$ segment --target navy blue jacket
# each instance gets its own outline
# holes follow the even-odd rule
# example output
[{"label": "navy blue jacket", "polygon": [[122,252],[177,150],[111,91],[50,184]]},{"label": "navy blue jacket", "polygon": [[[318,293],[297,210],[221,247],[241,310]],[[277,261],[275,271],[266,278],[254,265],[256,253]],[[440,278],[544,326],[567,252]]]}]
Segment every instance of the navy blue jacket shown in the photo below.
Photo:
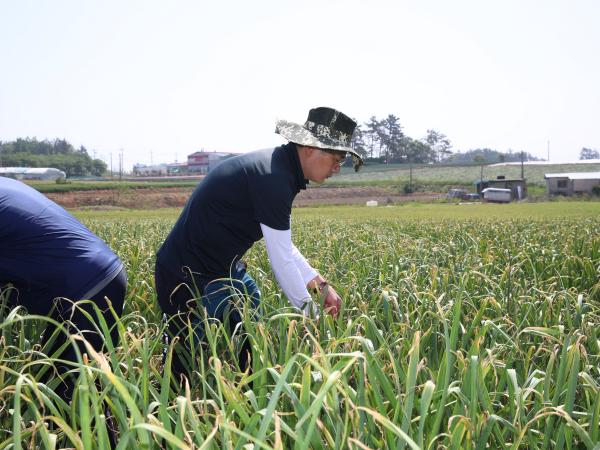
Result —
[{"label": "navy blue jacket", "polygon": [[0,177],[0,287],[10,282],[18,289],[17,302],[27,307],[30,313],[45,314],[51,309],[53,298],[64,297],[78,301],[92,289],[115,275],[122,265],[119,259],[100,238],[96,236],[64,209],[34,189],[19,181]]}]

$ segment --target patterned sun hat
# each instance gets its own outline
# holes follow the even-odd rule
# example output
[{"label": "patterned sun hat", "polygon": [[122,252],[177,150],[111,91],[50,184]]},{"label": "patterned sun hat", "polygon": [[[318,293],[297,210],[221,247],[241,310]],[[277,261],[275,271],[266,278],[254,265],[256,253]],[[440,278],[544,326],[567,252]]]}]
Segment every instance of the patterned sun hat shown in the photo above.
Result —
[{"label": "patterned sun hat", "polygon": [[354,120],[341,112],[329,107],[319,107],[310,110],[306,122],[302,125],[284,120],[279,120],[276,124],[276,128],[275,132],[279,134],[290,141],[300,145],[322,149],[348,153],[352,155],[354,168],[356,172],[363,163],[361,156],[351,147],[352,136],[357,124]]}]

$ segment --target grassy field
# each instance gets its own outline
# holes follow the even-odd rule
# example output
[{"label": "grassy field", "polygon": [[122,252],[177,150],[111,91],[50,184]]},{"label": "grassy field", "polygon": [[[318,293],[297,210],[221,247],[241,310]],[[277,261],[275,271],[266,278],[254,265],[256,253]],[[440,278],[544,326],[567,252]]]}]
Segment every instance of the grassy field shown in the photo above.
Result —
[{"label": "grassy field", "polygon": [[103,190],[113,190],[166,188],[175,187],[194,187],[198,184],[198,180],[162,181],[70,181],[66,183],[61,183],[41,181],[28,181],[27,183],[40,192],[45,193],[67,192],[76,191]]},{"label": "grassy field", "polygon": [[[450,186],[461,186],[469,188],[473,188],[475,182],[481,178],[481,167],[476,165],[457,166],[419,165],[413,168],[413,182],[417,189],[438,192],[446,191]],[[409,166],[396,164],[388,165],[372,164],[363,167],[357,174],[350,168],[344,167],[340,174],[327,181],[326,186],[352,186],[361,185],[384,186],[395,186],[401,188],[409,182]],[[171,178],[166,180],[138,181],[87,181],[77,180],[64,184],[59,184],[52,182],[30,182],[38,191],[47,193],[83,190],[133,189],[176,187],[194,187],[199,181],[183,178],[179,180]],[[545,173],[574,172],[595,172],[600,171],[600,164],[563,164],[561,165],[537,165],[525,166],[525,174],[529,187],[530,194],[539,195],[546,193]],[[504,166],[486,165],[483,170],[483,179],[495,179],[498,175],[503,175],[507,178],[520,178],[521,174],[520,166]]]},{"label": "grassy field", "polygon": [[340,318],[306,319],[291,310],[275,284],[262,243],[254,247],[246,258],[262,292],[262,320],[253,322],[246,308],[243,322],[253,346],[253,374],[240,373],[236,358],[240,335],[228,336],[221,324],[207,326],[208,348],[198,348],[197,372],[184,389],[178,389],[170,380],[170,358],[163,365],[160,314],[154,300],[152,273],[154,254],[177,217],[177,210],[75,213],[119,254],[128,268],[129,288],[125,314],[119,323],[120,339],[108,353],[84,355],[75,400],[69,405],[52,393],[54,384],[42,385],[37,380],[39,370],[56,362],[44,354],[45,347],[36,344],[44,320],[23,315],[22,310],[0,311],[0,449],[71,447],[81,449],[108,448],[109,434],[104,407],[112,414],[119,448],[214,448],[375,449],[598,448],[600,428],[600,204],[591,201],[503,205],[412,205],[374,208],[358,207],[299,208],[293,211],[294,242],[345,298]]},{"label": "grassy field", "polygon": [[[481,219],[485,220],[514,219],[522,219],[541,220],[548,219],[591,218],[600,217],[600,202],[580,201],[562,201],[549,202],[497,204],[485,203],[428,203],[412,202],[389,206],[370,207],[362,206],[325,206],[305,208],[294,208],[292,214],[294,219],[337,219],[347,221],[362,220],[408,220]],[[134,221],[158,219],[173,220],[178,216],[180,209],[164,208],[157,210],[139,210],[99,211],[78,210],[73,213],[82,220],[111,220]]]},{"label": "grassy field", "polygon": [[[355,184],[396,185],[401,186],[409,181],[409,168],[405,165],[373,165],[362,168],[357,174],[350,168],[344,168],[340,175],[330,180],[328,184],[342,185]],[[481,167],[476,165],[464,166],[444,166],[427,165],[413,167],[413,182],[419,184],[458,185],[472,185],[481,178]],[[532,165],[524,167],[524,174],[528,184],[546,187],[546,183],[544,179],[544,174],[549,173],[574,172],[600,172],[600,164],[563,164],[561,165]],[[483,167],[483,179],[494,179],[501,174],[508,178],[521,178],[521,166],[504,166],[488,165]]]}]

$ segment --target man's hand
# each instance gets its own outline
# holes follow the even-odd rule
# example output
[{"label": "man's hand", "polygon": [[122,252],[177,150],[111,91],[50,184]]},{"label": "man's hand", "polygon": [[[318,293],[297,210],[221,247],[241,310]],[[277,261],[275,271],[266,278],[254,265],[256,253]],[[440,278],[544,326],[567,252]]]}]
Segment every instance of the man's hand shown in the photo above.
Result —
[{"label": "man's hand", "polygon": [[342,300],[335,290],[328,284],[323,287],[327,290],[326,295],[324,302],[324,308],[325,312],[331,315],[336,319],[341,309]]},{"label": "man's hand", "polygon": [[319,293],[321,296],[325,296],[324,301],[324,311],[336,319],[341,309],[342,300],[332,286],[331,287],[321,275],[318,275],[308,283],[307,288]]}]

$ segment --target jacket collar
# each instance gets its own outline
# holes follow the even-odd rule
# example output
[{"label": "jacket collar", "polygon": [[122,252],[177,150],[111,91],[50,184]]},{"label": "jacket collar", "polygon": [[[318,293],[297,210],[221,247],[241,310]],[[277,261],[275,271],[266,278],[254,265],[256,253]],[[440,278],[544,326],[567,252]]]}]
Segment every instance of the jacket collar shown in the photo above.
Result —
[{"label": "jacket collar", "polygon": [[305,179],[302,169],[297,149],[295,143],[289,142],[290,143],[283,145],[285,153],[288,155],[291,165],[291,167],[294,173],[296,182],[296,187],[298,192],[301,190],[305,190],[309,181]]}]

